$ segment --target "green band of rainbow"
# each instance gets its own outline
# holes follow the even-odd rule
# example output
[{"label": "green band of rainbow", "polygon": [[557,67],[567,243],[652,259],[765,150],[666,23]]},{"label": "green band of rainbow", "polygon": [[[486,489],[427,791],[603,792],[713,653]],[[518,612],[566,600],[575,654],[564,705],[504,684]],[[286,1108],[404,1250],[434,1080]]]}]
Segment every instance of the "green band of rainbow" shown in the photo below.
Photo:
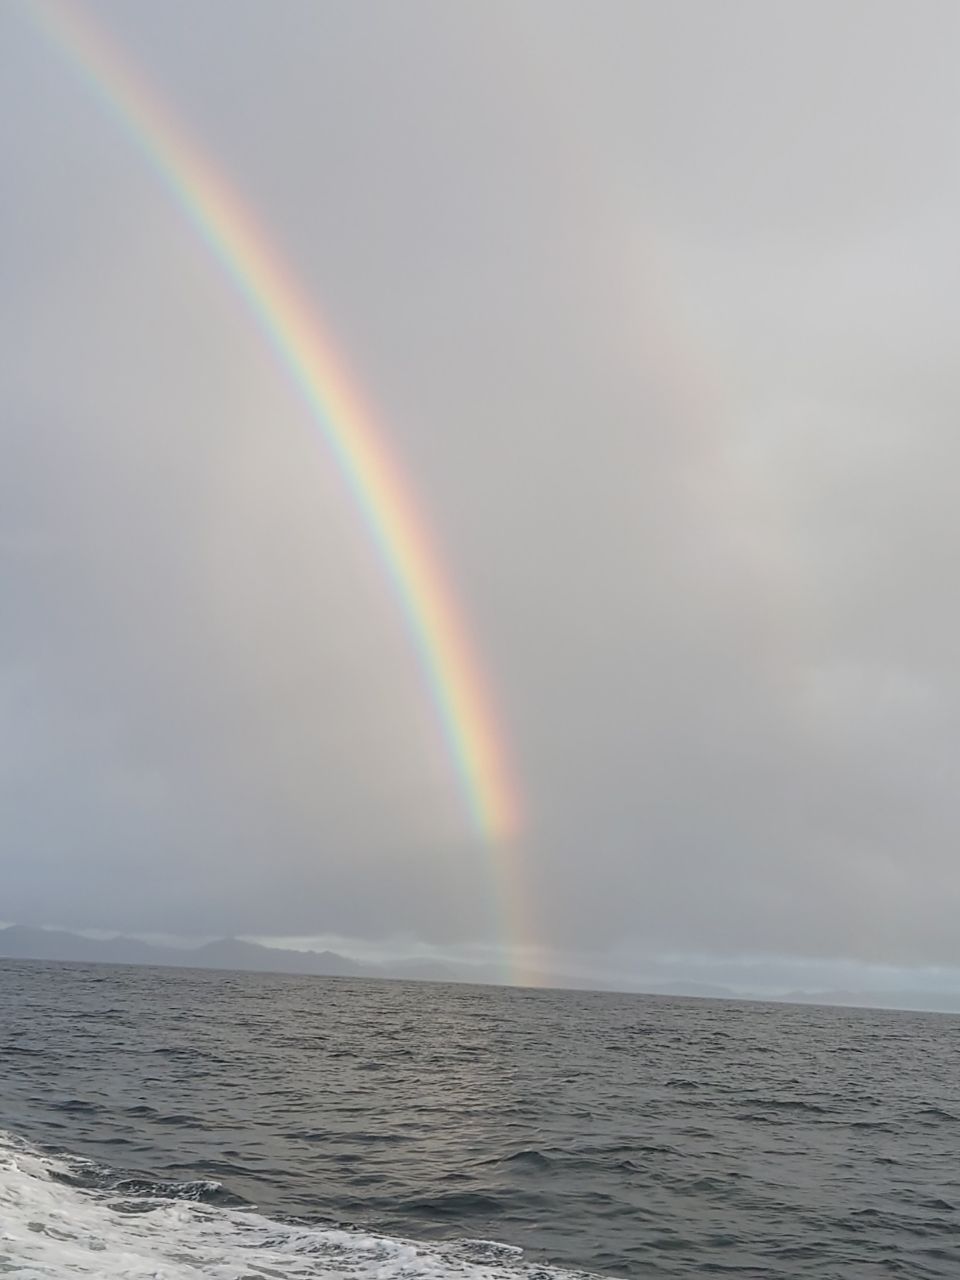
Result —
[{"label": "green band of rainbow", "polygon": [[305,400],[313,423],[334,457],[368,529],[400,603],[476,830],[489,842],[504,842],[518,830],[519,809],[495,715],[456,603],[410,489],[308,301],[299,290],[290,271],[255,220],[206,156],[187,138],[128,60],[77,5],[41,0],[32,7],[43,30],[95,90],[151,164],[248,305],[253,316]]}]

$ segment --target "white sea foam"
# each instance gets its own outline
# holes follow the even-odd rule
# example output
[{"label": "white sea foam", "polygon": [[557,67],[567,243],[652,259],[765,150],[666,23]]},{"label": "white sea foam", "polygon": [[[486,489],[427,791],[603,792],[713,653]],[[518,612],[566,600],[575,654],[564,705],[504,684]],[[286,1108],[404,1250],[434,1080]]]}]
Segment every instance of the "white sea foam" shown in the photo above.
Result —
[{"label": "white sea foam", "polygon": [[82,1189],[57,1179],[76,1172],[76,1164],[47,1157],[16,1138],[0,1133],[0,1275],[33,1280],[73,1277],[96,1277],[102,1280],[308,1280],[348,1277],[366,1280],[570,1280],[574,1273],[522,1263],[519,1250],[482,1240],[427,1245],[364,1233],[284,1224],[255,1213],[165,1198],[137,1202],[141,1212],[124,1211],[122,1192]]}]

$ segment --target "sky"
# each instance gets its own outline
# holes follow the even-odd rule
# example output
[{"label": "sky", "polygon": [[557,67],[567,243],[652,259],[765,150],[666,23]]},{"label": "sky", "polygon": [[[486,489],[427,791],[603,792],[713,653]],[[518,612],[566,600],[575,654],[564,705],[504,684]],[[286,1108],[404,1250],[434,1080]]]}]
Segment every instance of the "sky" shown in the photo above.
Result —
[{"label": "sky", "polygon": [[578,0],[394,5],[234,0],[91,3],[92,12],[255,214],[338,343],[410,483],[450,578],[493,702],[522,811],[521,830],[499,850],[474,833],[406,625],[363,520],[297,394],[236,293],[136,146],[17,1],[0,8],[0,344],[0,800],[3,919],[125,932],[342,939],[344,948],[512,957],[534,968],[632,973],[690,961],[704,972],[942,972],[960,968],[960,670],[958,377],[960,10],[952,3]]}]

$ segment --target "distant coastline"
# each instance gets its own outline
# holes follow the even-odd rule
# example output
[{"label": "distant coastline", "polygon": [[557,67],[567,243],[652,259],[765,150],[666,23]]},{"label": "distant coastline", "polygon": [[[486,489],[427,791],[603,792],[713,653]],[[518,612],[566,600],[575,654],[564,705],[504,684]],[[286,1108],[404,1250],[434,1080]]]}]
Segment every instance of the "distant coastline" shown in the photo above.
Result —
[{"label": "distant coastline", "polygon": [[[312,976],[505,985],[493,967],[415,958],[380,964],[358,960],[331,950],[316,951],[280,948],[237,938],[220,938],[195,946],[167,946],[122,935],[96,939],[62,929],[11,925],[0,928],[0,961],[13,960],[189,968]],[[570,974],[542,974],[535,984],[544,988],[720,1000],[739,1000],[960,1014],[960,992],[915,990],[877,991],[842,989],[788,991],[774,994],[682,980],[641,983],[601,983]]]}]

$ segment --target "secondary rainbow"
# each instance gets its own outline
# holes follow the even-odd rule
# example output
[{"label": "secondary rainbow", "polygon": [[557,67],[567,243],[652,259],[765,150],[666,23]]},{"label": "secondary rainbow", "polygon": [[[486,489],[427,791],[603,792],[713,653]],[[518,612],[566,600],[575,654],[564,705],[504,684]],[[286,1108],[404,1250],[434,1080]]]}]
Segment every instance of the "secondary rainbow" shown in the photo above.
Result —
[{"label": "secondary rainbow", "polygon": [[242,296],[260,328],[301,393],[316,428],[330,450],[366,524],[401,605],[474,826],[487,843],[504,848],[519,827],[519,805],[496,716],[458,606],[409,485],[312,306],[257,221],[209,159],[187,136],[129,60],[78,5],[36,0],[32,9],[48,38],[67,55],[144,154]]}]

